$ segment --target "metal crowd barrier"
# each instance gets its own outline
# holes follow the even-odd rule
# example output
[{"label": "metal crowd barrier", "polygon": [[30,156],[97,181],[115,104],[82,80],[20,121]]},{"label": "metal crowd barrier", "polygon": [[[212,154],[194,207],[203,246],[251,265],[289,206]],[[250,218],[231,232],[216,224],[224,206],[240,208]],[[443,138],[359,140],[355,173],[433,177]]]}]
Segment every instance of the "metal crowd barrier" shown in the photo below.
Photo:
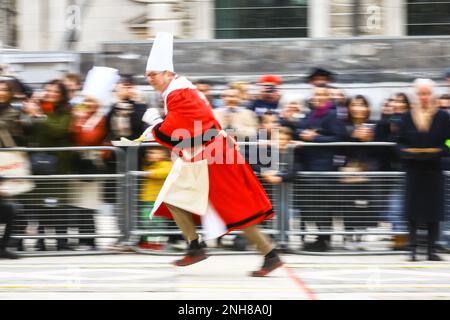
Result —
[{"label": "metal crowd barrier", "polygon": [[[294,181],[275,185],[269,184],[260,179],[268,195],[272,201],[276,213],[276,217],[261,224],[261,228],[267,234],[273,235],[279,246],[285,248],[298,248],[304,240],[304,236],[327,235],[344,238],[356,235],[372,236],[371,240],[375,241],[382,236],[402,235],[406,234],[406,227],[402,205],[404,173],[395,171],[383,172],[297,172]],[[133,161],[128,161],[134,170],[128,171],[129,181],[130,216],[131,236],[148,236],[151,241],[162,242],[175,235],[181,234],[173,221],[148,220],[147,216],[152,208],[152,203],[145,203],[139,199],[144,189],[157,193],[148,182],[145,171],[139,170],[138,159],[139,149],[157,147],[159,144],[144,144],[134,149]],[[295,149],[301,147],[359,147],[360,143],[305,143],[291,145],[288,149],[288,166],[293,167]],[[364,147],[393,147],[394,143],[365,143]],[[261,178],[260,172],[255,172],[257,176]]]},{"label": "metal crowd barrier", "polygon": [[[152,193],[155,200],[162,182],[157,186],[148,177],[142,166],[145,149],[160,147],[155,142],[125,148],[107,147],[27,148],[2,148],[0,152],[76,152],[94,150],[105,150],[115,153],[114,169],[106,173],[36,175],[4,177],[8,179],[23,179],[35,182],[34,190],[9,199],[19,205],[19,211],[12,238],[25,241],[56,242],[60,239],[67,239],[71,242],[94,242],[105,248],[110,244],[119,242],[136,244],[140,237],[146,237],[149,242],[166,243],[172,240],[182,240],[181,233],[173,221],[157,219],[149,220],[148,216],[153,206],[152,201],[143,197],[143,192]],[[397,171],[376,172],[298,171],[293,180],[275,186],[262,181],[260,172],[255,172],[273,203],[276,214],[274,218],[261,224],[262,231],[272,236],[280,247],[297,249],[309,238],[319,235],[331,235],[335,240],[344,241],[347,237],[364,236],[373,242],[379,241],[383,236],[404,235],[407,229],[403,215],[402,201],[404,184],[404,173]],[[302,143],[290,145],[287,150],[287,168],[293,168],[296,147],[374,147],[393,148],[393,143]],[[448,238],[450,231],[450,199],[446,199],[446,223],[442,224],[442,234]],[[446,192],[450,194],[450,172],[446,172]],[[235,231],[230,236],[237,237],[241,232]]]},{"label": "metal crowd barrier", "polygon": [[[127,173],[130,177],[130,188],[132,196],[131,199],[131,230],[129,234],[139,236],[166,236],[182,234],[181,233],[176,225],[173,221],[158,221],[158,219],[152,221],[148,219],[149,213],[153,207],[153,202],[145,201],[142,200],[142,194],[145,192],[152,192],[157,193],[159,190],[147,182],[149,180],[147,172],[143,171],[131,171]],[[275,212],[279,212],[279,205],[278,201],[279,197],[279,188],[261,181],[262,184],[273,204]],[[280,229],[279,220],[280,215],[276,215],[273,219],[263,222],[261,226],[264,232],[268,234],[278,234]],[[260,174],[256,176],[260,178]],[[232,233],[236,234],[237,232]]]},{"label": "metal crowd barrier", "polygon": [[[280,242],[291,248],[302,248],[301,244],[305,243],[305,239],[312,236],[327,235],[331,236],[333,247],[344,248],[346,242],[359,241],[364,237],[366,241],[379,244],[389,236],[407,235],[407,223],[404,213],[403,202],[404,198],[405,176],[404,171],[358,171],[354,172],[344,171],[300,171],[296,173],[294,181],[284,184],[284,196],[283,225]],[[294,165],[294,153],[297,148],[307,147],[336,148],[356,148],[360,147],[371,148],[382,147],[384,152],[395,147],[395,143],[376,142],[360,143],[338,142],[334,143],[295,143],[289,146],[289,168]],[[443,246],[450,246],[450,199],[446,198],[444,220],[441,224],[441,237],[439,241]],[[444,171],[445,179],[445,193],[450,192],[450,172]],[[383,252],[391,251],[389,244],[375,247]],[[332,241],[337,239],[341,244],[336,246],[336,241]],[[374,252],[377,250],[358,248]]]},{"label": "metal crowd barrier", "polygon": [[[55,164],[66,161],[68,174],[61,174],[56,169],[50,174],[11,176],[4,176],[5,181],[27,181],[33,183],[30,191],[24,193],[8,196],[7,200],[15,204],[17,209],[17,214],[13,228],[12,237],[25,252],[52,251],[59,247],[62,252],[80,245],[86,245],[89,250],[95,249],[99,252],[121,240],[128,238],[127,209],[125,163],[126,153],[117,147],[68,147],[46,148],[1,148],[0,152],[15,152],[26,153],[30,159],[33,153],[55,154],[58,160]],[[79,157],[74,157],[81,153],[85,154],[89,152],[111,152],[115,155],[110,161],[109,169],[105,166],[102,174],[91,172],[80,174],[73,170],[77,166],[76,161],[84,161]]]},{"label": "metal crowd barrier", "polygon": [[331,235],[333,240],[338,235],[344,241],[352,242],[353,236],[403,235],[407,229],[403,215],[402,201],[404,173],[397,172],[298,172],[288,194],[285,229],[284,230],[289,241],[289,245],[298,248],[301,236],[314,235]]},{"label": "metal crowd barrier", "polygon": [[[156,143],[146,143],[139,146],[133,146],[128,149],[127,171],[129,187],[129,197],[130,201],[129,206],[130,218],[129,225],[131,226],[130,235],[134,237],[134,243],[140,237],[145,237],[150,240],[159,243],[167,241],[170,239],[181,239],[181,232],[173,221],[158,219],[149,220],[148,216],[153,207],[152,201],[142,201],[143,195],[151,193],[156,197],[159,189],[151,184],[146,172],[142,170],[141,161],[143,157],[143,150],[161,146]],[[262,184],[272,202],[275,212],[281,212],[281,186],[270,185],[262,180],[260,173],[255,172]],[[281,215],[277,214],[274,218],[263,222],[261,225],[262,230],[267,234],[276,237],[280,234],[281,226]],[[240,234],[240,231],[234,231],[229,234],[234,237]],[[240,146],[256,145],[254,143],[240,143]],[[202,233],[201,225],[198,233]]]}]

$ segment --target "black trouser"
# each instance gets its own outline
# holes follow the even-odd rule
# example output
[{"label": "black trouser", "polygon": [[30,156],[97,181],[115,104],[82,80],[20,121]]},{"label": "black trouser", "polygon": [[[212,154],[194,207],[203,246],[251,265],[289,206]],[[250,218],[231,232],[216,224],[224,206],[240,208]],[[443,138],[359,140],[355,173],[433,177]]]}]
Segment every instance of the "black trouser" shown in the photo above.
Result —
[{"label": "black trouser", "polygon": [[[64,211],[57,207],[49,207],[42,204],[35,204],[25,198],[23,200],[23,209],[24,213],[20,216],[20,222],[15,224],[14,230],[16,234],[25,235],[27,225],[29,220],[37,221],[39,225],[38,230],[38,235],[45,235],[45,227],[55,227],[55,234],[62,235],[67,234],[67,228],[64,215]],[[38,238],[37,246],[44,249],[45,245],[44,238]],[[67,239],[61,238],[63,239],[58,239],[58,246],[63,246],[67,243]],[[18,248],[19,250],[23,250],[23,239],[19,239]]]},{"label": "black trouser", "polygon": [[[430,252],[434,251],[439,235],[439,222],[437,221],[432,221],[434,222],[429,222],[427,223],[428,233],[428,249]],[[413,249],[417,248],[418,243],[417,242],[417,237],[418,223],[415,221],[410,220],[409,223],[409,238],[410,244]]]},{"label": "black trouser", "polygon": [[15,216],[15,209],[13,205],[5,202],[6,201],[0,200],[0,223],[4,223],[5,224],[5,228],[3,236],[0,241],[0,250],[4,250],[7,246],[11,235],[13,224]]},{"label": "black trouser", "polygon": [[[301,203],[301,217],[303,222],[314,222],[320,231],[332,231],[333,205],[332,206],[333,194],[329,189],[334,189],[333,186],[334,181],[326,181],[329,185],[328,190],[324,190],[324,187],[320,181],[308,180],[306,178],[302,185],[302,191],[298,196],[304,199]],[[318,241],[331,241],[331,235],[318,235]]]},{"label": "black trouser", "polygon": [[[95,223],[94,218],[95,210],[89,209],[80,208],[76,208],[77,210],[77,217],[76,226],[78,227],[78,231],[80,235],[95,234]],[[79,238],[79,244],[87,245],[91,246],[95,246],[95,238]]]},{"label": "black trouser", "polygon": [[[38,230],[39,234],[45,234],[45,227],[55,227],[55,235],[67,235],[67,231],[68,225],[66,216],[67,212],[61,205],[56,208],[49,208],[43,207],[41,213],[39,221],[39,226]],[[57,238],[58,247],[65,246],[67,243],[67,238]]]}]

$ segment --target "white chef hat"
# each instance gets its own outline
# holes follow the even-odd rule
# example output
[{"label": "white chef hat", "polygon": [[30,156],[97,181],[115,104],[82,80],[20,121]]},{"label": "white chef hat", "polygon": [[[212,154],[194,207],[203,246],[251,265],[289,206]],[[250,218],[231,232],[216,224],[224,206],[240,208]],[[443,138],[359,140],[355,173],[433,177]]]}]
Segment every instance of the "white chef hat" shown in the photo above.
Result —
[{"label": "white chef hat", "polygon": [[88,73],[82,91],[82,95],[92,97],[96,99],[104,106],[109,105],[112,101],[112,94],[115,87],[119,79],[119,73],[117,69],[110,68],[106,67],[100,67],[94,66]]},{"label": "white chef hat", "polygon": [[174,72],[173,61],[173,34],[166,32],[158,32],[153,43],[146,67],[146,71],[169,71]]}]

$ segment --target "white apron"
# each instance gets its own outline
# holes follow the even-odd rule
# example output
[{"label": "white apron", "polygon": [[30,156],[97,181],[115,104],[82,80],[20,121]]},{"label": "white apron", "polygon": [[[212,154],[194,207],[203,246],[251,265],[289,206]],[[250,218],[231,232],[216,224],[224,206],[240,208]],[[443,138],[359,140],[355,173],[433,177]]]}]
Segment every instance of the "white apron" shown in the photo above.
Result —
[{"label": "white apron", "polygon": [[[195,162],[185,162],[182,158],[178,158],[175,162],[159,193],[149,219],[152,219],[154,214],[163,202],[199,215],[201,216],[201,221],[203,228],[203,239],[206,240],[214,239],[225,234],[228,229],[225,224],[209,201],[209,179],[207,159]],[[202,149],[195,154],[204,150]],[[184,155],[187,152],[183,151]]]},{"label": "white apron", "polygon": [[[208,207],[209,184],[208,165],[206,159],[195,162],[185,162],[182,158],[178,158],[175,162],[159,193],[150,216],[151,218],[163,202],[188,211],[200,215],[205,215]],[[183,151],[184,155],[189,152]],[[197,153],[202,152],[201,148]]]}]

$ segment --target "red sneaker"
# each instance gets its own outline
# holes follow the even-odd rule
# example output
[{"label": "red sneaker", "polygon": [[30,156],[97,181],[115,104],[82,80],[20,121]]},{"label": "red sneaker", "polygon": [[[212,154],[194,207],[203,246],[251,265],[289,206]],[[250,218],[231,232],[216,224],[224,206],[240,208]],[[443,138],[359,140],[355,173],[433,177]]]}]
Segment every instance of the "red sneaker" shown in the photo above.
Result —
[{"label": "red sneaker", "polygon": [[251,274],[252,277],[263,277],[265,276],[274,270],[283,266],[283,263],[277,255],[276,257],[265,259],[264,263],[260,270],[254,271]]},{"label": "red sneaker", "polygon": [[188,266],[199,262],[208,258],[208,254],[207,256],[204,250],[197,250],[194,252],[189,252],[186,256],[181,259],[175,261],[173,265],[181,267],[184,266]]}]

